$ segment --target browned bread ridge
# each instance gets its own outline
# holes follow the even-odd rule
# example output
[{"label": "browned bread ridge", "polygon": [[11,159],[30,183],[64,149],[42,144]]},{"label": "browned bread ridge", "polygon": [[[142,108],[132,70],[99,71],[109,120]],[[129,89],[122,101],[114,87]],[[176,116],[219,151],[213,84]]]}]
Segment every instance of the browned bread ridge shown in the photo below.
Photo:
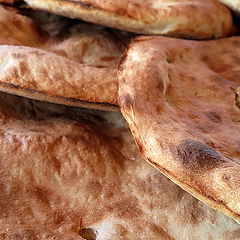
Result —
[{"label": "browned bread ridge", "polygon": [[30,98],[73,106],[77,106],[107,110],[116,110],[117,82],[116,67],[124,49],[125,44],[128,40],[128,35],[122,32],[108,29],[95,25],[67,19],[53,15],[40,12],[32,12],[31,16],[32,18],[22,15],[13,8],[7,8],[0,5],[0,15],[1,13],[0,26],[1,33],[0,40],[0,65],[1,71],[0,90],[6,92],[23,96]]},{"label": "browned bread ridge", "polygon": [[146,1],[136,0],[77,0],[25,0],[32,8],[44,10],[57,14],[73,18],[78,18],[87,21],[115,28],[137,33],[148,34],[157,34],[177,37],[181,37],[197,39],[206,39],[222,37],[229,35],[232,30],[232,19],[230,11],[221,4],[214,0],[144,0]]},{"label": "browned bread ridge", "polygon": [[17,95],[27,97],[33,99],[67,105],[106,110],[113,110],[117,109],[115,101],[117,93],[116,75],[116,70],[112,68],[98,68],[93,66],[77,63],[66,58],[50,52],[34,48],[2,45],[0,48],[0,91],[6,92]]},{"label": "browned bread ridge", "polygon": [[140,157],[131,135],[120,113],[106,113],[102,112],[95,115],[87,110],[34,101],[28,99],[0,93],[0,187],[0,240],[8,239],[15,240],[23,239],[56,240],[123,240],[127,239],[136,240],[150,240],[154,239],[165,240],[197,240],[210,239],[235,240],[240,238],[240,226],[231,219],[213,210],[193,197],[173,183],[148,164]]},{"label": "browned bread ridge", "polygon": [[230,216],[236,220],[240,221],[240,129],[239,89],[240,83],[240,37],[234,37],[226,39],[200,42],[194,41],[180,40],[161,37],[139,37],[132,42],[121,63],[119,73],[119,103],[121,110],[129,125],[141,153],[145,159],[185,190],[204,202]]}]

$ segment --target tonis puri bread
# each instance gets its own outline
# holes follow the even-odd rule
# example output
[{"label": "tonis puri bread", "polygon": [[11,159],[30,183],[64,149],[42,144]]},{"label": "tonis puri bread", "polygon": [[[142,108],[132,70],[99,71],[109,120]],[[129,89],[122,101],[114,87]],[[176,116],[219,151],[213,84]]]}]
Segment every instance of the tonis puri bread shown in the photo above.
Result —
[{"label": "tonis puri bread", "polygon": [[[240,226],[232,219],[209,207],[206,203],[239,221],[240,211],[239,207],[240,196],[238,192],[240,143],[238,136],[240,119],[239,110],[240,103],[239,50],[240,38],[196,42],[159,37],[137,37],[123,54],[125,47],[133,34],[51,14],[57,14],[138,33],[167,35],[174,37],[208,39],[228,36],[232,30],[232,19],[230,11],[217,1],[209,0],[166,0],[125,0],[121,1],[99,0],[25,0],[29,5],[20,10],[0,5],[0,209],[0,240],[34,239],[131,240],[200,240],[204,239],[233,240],[240,239]],[[121,114],[70,107],[74,106],[106,110],[117,110],[117,95],[121,109],[130,127],[134,140]],[[148,164],[138,153],[142,154],[157,170]],[[52,13],[28,9],[30,8],[41,9]],[[11,4],[16,1],[0,1]]]},{"label": "tonis puri bread", "polygon": [[236,37],[220,40],[202,42],[181,40],[159,37],[139,37],[132,42],[121,63],[119,71],[119,103],[121,110],[127,121],[141,153],[146,160],[177,184],[197,198],[237,220],[240,221],[240,194],[239,190],[240,172],[239,162],[240,158],[239,140],[240,122],[239,96],[240,76],[239,62],[240,58],[240,38]]},{"label": "tonis puri bread", "polygon": [[50,239],[121,240],[119,239],[146,240],[158,239],[163,240],[210,239],[233,240],[240,238],[240,226],[229,218],[213,210],[181,189],[144,161],[139,155],[130,133],[120,113],[106,113],[102,112],[95,115],[89,111],[84,111],[80,109],[34,101],[6,94],[0,94],[0,187],[0,236],[0,240],[35,239],[46,240]]},{"label": "tonis puri bread", "polygon": [[0,20],[0,28],[1,32],[0,41],[1,46],[0,57],[0,66],[1,70],[0,83],[0,90],[11,93],[35,99],[64,104],[69,105],[111,110],[116,109],[117,81],[116,69],[115,68],[118,63],[128,39],[128,34],[115,30],[111,30],[91,24],[74,21],[48,14],[36,12],[32,12],[31,15],[35,22],[30,18],[22,15],[12,8],[6,8],[0,6],[1,17]]},{"label": "tonis puri bread", "polygon": [[75,0],[71,1],[61,0],[25,0],[32,8],[45,10],[57,14],[73,18],[78,18],[87,21],[107,26],[132,32],[147,34],[158,34],[178,37],[182,37],[198,39],[206,39],[226,36],[230,34],[232,27],[232,20],[230,11],[216,1],[212,0],[147,0],[143,1],[139,0]]}]

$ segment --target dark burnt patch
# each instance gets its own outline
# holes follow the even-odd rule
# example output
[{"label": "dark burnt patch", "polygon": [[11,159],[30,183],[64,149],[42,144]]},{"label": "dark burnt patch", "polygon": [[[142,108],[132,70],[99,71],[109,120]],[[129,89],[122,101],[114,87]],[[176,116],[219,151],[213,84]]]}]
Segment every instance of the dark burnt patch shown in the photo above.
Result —
[{"label": "dark burnt patch", "polygon": [[221,121],[221,116],[217,113],[213,111],[209,111],[211,112],[207,112],[206,115],[208,118],[209,119],[216,123],[220,123]]},{"label": "dark burnt patch", "polygon": [[90,228],[84,228],[79,231],[79,235],[84,239],[89,240],[95,240],[97,236],[97,231],[94,230]]},{"label": "dark burnt patch", "polygon": [[153,78],[155,78],[157,82],[156,86],[159,91],[162,92],[164,91],[164,86],[163,81],[159,75],[159,73],[155,73],[154,75],[153,73]]},{"label": "dark burnt patch", "polygon": [[235,99],[236,105],[239,109],[240,107],[240,87],[238,87],[235,91]]},{"label": "dark burnt patch", "polygon": [[175,59],[175,58],[173,54],[168,54],[166,59],[167,63],[170,63],[168,64],[174,63]]},{"label": "dark burnt patch", "polygon": [[131,96],[130,97],[130,93],[129,95],[128,93],[124,95],[119,97],[119,101],[120,105],[124,108],[128,108],[127,109],[131,107],[132,106],[134,102]]},{"label": "dark burnt patch", "polygon": [[44,188],[40,187],[38,187],[36,186],[33,190],[31,194],[39,201],[43,204],[47,204],[46,205],[50,204],[50,203],[52,199],[52,192]]},{"label": "dark burnt patch", "polygon": [[200,142],[193,140],[189,139],[191,140],[186,140],[180,143],[176,148],[175,155],[186,169],[189,169],[194,172],[195,171],[204,171],[209,170],[216,167],[224,161],[223,157],[214,149]]}]

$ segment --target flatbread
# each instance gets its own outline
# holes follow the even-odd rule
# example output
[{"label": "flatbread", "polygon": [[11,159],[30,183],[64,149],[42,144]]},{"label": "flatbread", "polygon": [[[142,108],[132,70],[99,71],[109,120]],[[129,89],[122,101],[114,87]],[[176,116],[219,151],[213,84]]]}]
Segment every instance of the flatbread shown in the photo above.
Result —
[{"label": "flatbread", "polygon": [[239,64],[240,54],[240,38],[236,37],[220,40],[200,42],[172,39],[161,37],[139,37],[133,41],[123,59],[119,73],[119,102],[121,110],[130,127],[140,151],[145,158],[149,162],[181,187],[202,201],[230,216],[240,222],[240,193],[239,189],[240,173],[240,150],[239,146],[240,118],[239,100],[240,72]]},{"label": "flatbread", "polygon": [[116,70],[111,68],[99,68],[82,64],[82,65],[68,59],[49,52],[37,49],[25,47],[19,47],[2,45],[0,48],[0,67],[1,71],[0,80],[0,91],[48,102],[53,102],[66,105],[108,110],[113,110],[117,109],[115,101],[117,93],[116,75]]},{"label": "flatbread", "polygon": [[0,154],[0,184],[1,188],[0,197],[0,239],[37,239],[41,240],[54,239],[120,240],[118,239],[145,240],[155,239],[164,240],[200,240],[204,239],[237,240],[240,236],[240,227],[234,221],[220,213],[216,212],[197,200],[174,184],[144,161],[140,157],[127,127],[120,113],[93,113],[72,108],[39,102],[5,94],[0,94]]},{"label": "flatbread", "polygon": [[25,0],[32,8],[44,10],[57,14],[72,18],[76,18],[110,27],[143,34],[158,34],[177,37],[183,37],[197,39],[206,39],[226,36],[230,34],[232,27],[232,18],[230,12],[220,4],[212,0],[153,0],[139,1],[141,0],[123,0],[119,1],[105,0]]},{"label": "flatbread", "polygon": [[228,7],[232,10],[239,15],[240,13],[240,1],[238,0],[217,0],[219,1],[226,5]]},{"label": "flatbread", "polygon": [[[116,103],[117,89],[117,84],[116,67],[123,52],[125,45],[128,40],[128,35],[119,31],[112,31],[105,28],[85,23],[70,20],[60,17],[44,13],[32,13],[31,15],[35,22],[31,18],[20,14],[10,8],[5,8],[0,6],[0,12],[4,13],[0,27],[4,33],[0,38],[0,44],[5,46],[0,46],[1,71],[0,90],[6,92],[35,99],[68,105],[85,107],[108,110],[113,110],[117,109]],[[20,22],[20,27],[15,23],[16,19]],[[30,35],[28,40],[26,33]],[[9,26],[5,29],[6,24]],[[34,47],[29,48],[25,46]]]}]

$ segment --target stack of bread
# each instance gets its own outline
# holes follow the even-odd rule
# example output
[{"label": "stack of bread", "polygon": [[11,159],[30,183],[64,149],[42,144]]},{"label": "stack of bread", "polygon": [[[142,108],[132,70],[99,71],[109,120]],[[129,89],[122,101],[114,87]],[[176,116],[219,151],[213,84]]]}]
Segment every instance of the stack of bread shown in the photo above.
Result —
[{"label": "stack of bread", "polygon": [[240,127],[240,47],[239,26],[240,0],[44,0],[0,0],[0,240],[143,240],[240,240]]}]

